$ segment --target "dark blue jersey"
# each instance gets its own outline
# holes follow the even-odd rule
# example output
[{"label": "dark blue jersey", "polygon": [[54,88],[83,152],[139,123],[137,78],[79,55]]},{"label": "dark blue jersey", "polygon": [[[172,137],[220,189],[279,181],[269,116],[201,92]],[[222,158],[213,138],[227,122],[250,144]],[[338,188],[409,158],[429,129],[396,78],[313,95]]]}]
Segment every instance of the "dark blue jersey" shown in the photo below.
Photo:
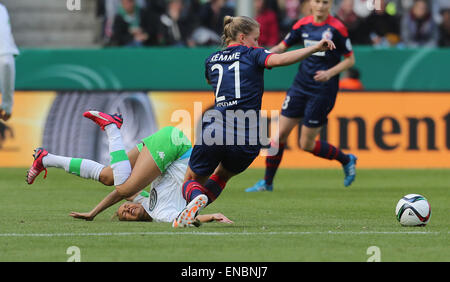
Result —
[{"label": "dark blue jersey", "polygon": [[214,53],[206,59],[205,66],[205,74],[206,78],[212,86],[214,90],[216,98],[215,103],[215,109],[223,112],[227,110],[252,110],[259,111],[261,107],[262,97],[264,90],[264,71],[268,58],[272,53],[262,48],[251,48],[241,45],[230,45],[225,49]]},{"label": "dark blue jersey", "polygon": [[317,44],[322,39],[328,39],[333,41],[336,45],[336,49],[332,51],[320,52],[315,53],[311,56],[301,62],[300,66],[292,87],[297,89],[302,93],[312,95],[317,95],[334,96],[337,94],[339,81],[339,74],[326,82],[318,82],[313,79],[317,71],[322,70],[327,70],[338,64],[341,60],[342,56],[348,57],[353,53],[351,44],[346,27],[336,18],[330,16],[323,22],[315,24],[313,16],[307,16],[298,21],[293,27],[291,31],[286,37],[283,42],[288,47],[297,44],[301,44],[307,47]]}]

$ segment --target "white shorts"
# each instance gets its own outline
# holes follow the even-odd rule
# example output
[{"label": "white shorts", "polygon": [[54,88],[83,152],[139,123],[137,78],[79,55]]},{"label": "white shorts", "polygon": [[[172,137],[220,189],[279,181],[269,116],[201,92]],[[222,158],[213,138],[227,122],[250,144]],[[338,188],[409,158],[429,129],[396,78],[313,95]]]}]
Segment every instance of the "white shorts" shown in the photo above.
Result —
[{"label": "white shorts", "polygon": [[186,205],[186,201],[183,196],[182,191],[182,186],[189,160],[189,158],[176,160],[168,167],[165,173],[160,176],[152,182],[152,187],[149,198],[145,198],[142,204],[147,213],[152,217],[154,222],[172,222],[185,207]]}]

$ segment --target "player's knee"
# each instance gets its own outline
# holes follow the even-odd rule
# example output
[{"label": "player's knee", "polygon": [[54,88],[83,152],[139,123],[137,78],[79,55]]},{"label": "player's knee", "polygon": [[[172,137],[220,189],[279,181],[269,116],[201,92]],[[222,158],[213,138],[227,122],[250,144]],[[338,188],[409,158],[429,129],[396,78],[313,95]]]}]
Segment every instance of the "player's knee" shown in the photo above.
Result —
[{"label": "player's knee", "polygon": [[228,182],[234,175],[235,177],[235,173],[232,173],[228,171],[220,170],[216,170],[214,174],[215,175],[220,179],[225,182]]},{"label": "player's knee", "polygon": [[289,136],[289,133],[280,133],[280,135],[278,141],[281,144],[286,143]]},{"label": "player's knee", "polygon": [[[103,184],[107,186],[111,186],[114,185],[114,179],[113,175],[112,170],[107,168],[104,168],[100,174],[99,179],[99,181]],[[110,172],[112,173],[109,173]]]},{"label": "player's knee", "polygon": [[113,177],[105,176],[104,177],[100,177],[100,182],[105,185],[108,186],[112,186],[114,185],[114,181]]},{"label": "player's knee", "polygon": [[285,129],[281,129],[278,135],[279,135],[278,140],[279,143],[286,143],[291,131],[292,130]]}]

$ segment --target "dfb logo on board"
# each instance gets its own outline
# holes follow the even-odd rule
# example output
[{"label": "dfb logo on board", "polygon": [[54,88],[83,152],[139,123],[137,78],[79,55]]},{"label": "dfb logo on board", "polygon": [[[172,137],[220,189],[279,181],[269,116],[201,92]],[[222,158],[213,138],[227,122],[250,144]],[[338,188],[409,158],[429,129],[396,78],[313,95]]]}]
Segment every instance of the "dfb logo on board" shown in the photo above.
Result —
[{"label": "dfb logo on board", "polygon": [[67,0],[66,5],[67,9],[70,11],[80,11],[81,9],[81,0]]}]

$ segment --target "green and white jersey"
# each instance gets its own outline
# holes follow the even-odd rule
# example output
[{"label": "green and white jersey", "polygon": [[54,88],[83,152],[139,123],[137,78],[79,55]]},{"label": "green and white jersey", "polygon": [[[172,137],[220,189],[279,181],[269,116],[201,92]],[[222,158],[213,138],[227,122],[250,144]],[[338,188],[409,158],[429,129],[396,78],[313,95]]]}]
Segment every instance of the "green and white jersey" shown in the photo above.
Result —
[{"label": "green and white jersey", "polygon": [[168,168],[165,173],[152,182],[151,187],[150,196],[143,201],[142,204],[147,213],[152,217],[154,222],[172,222],[185,207],[187,204],[182,194],[182,187],[185,174],[189,161],[189,157],[184,159],[180,159],[172,163]]},{"label": "green and white jersey", "polygon": [[[150,152],[153,158],[161,172],[164,173],[170,165],[173,162],[177,160],[184,154],[188,151],[192,149],[192,145],[189,139],[184,135],[182,131],[175,127],[169,126],[161,129],[155,133],[143,139],[142,140],[145,145]],[[140,152],[143,147],[142,143],[137,145]]]},{"label": "green and white jersey", "polygon": [[[150,196],[142,200],[141,203],[148,214],[152,217],[155,222],[172,222],[185,207],[187,204],[182,194],[182,186],[192,149],[190,140],[178,129],[174,127],[165,127],[149,137],[143,139],[144,144],[149,150],[162,174],[152,182],[151,187]],[[138,147],[141,151],[143,146],[139,143]]]}]

